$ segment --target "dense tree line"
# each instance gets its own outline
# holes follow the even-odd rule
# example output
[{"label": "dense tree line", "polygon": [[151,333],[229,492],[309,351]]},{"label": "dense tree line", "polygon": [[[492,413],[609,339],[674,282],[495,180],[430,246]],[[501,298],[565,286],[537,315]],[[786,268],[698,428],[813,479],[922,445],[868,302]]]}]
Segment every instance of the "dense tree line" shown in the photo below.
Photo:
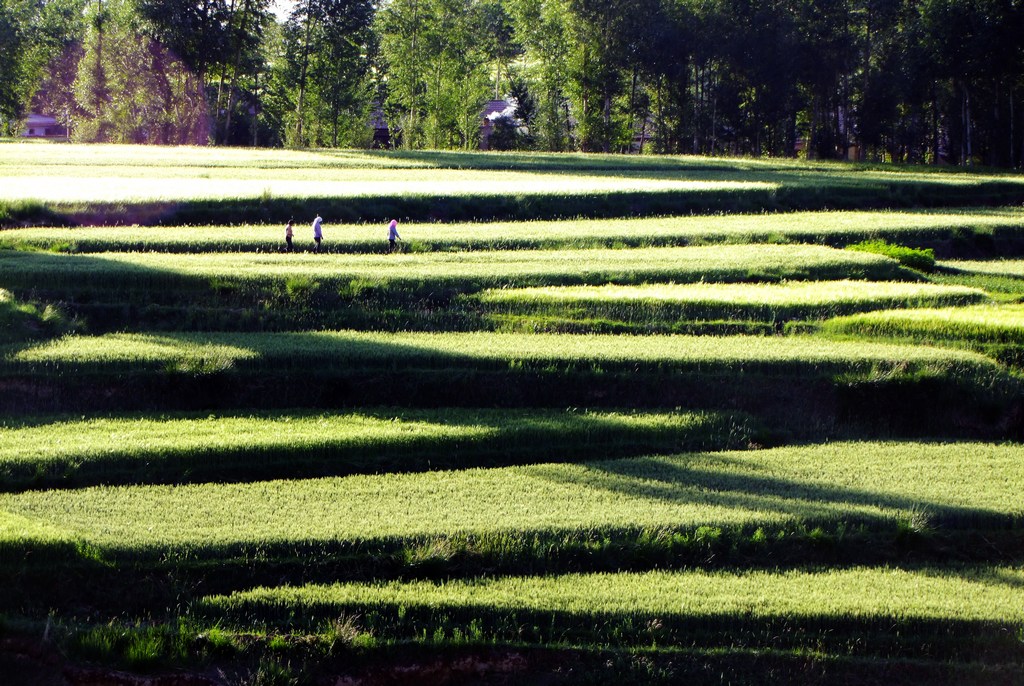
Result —
[{"label": "dense tree line", "polygon": [[76,139],[170,143],[195,142],[241,145],[368,146],[374,142],[371,122],[387,121],[390,146],[475,149],[480,143],[483,105],[490,99],[508,98],[516,110],[494,120],[489,147],[554,150],[770,155],[1023,166],[1024,143],[1024,0],[383,0],[296,0],[287,18],[274,17],[270,0],[0,0],[0,121],[11,131],[28,110],[42,110],[68,123]]}]

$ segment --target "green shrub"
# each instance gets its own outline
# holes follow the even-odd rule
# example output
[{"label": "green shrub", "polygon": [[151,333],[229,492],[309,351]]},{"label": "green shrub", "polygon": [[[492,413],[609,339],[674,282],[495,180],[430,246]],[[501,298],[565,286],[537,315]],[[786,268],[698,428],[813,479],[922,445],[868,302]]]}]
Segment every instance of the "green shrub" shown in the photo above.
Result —
[{"label": "green shrub", "polygon": [[0,345],[56,336],[74,329],[74,322],[53,305],[39,305],[31,303],[21,303],[8,291],[0,288]]},{"label": "green shrub", "polygon": [[922,272],[931,273],[935,268],[935,259],[934,250],[930,248],[917,249],[890,243],[884,240],[869,240],[847,246],[847,249],[857,251],[883,255],[898,260],[902,265]]}]

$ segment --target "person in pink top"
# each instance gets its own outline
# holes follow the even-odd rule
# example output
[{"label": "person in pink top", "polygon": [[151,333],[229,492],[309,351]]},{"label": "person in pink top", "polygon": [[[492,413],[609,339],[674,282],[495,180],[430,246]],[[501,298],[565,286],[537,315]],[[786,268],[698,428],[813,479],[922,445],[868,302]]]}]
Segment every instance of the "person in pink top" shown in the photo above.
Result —
[{"label": "person in pink top", "polygon": [[389,243],[388,254],[391,254],[396,248],[396,240],[402,240],[397,230],[397,220],[393,219],[390,221],[389,228],[388,239]]}]

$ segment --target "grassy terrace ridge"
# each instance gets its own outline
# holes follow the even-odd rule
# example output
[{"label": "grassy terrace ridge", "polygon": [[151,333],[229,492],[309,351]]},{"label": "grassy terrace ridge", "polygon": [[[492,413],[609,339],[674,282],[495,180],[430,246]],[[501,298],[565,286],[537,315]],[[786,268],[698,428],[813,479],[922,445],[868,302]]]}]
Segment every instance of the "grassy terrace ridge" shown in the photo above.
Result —
[{"label": "grassy terrace ridge", "polygon": [[[411,222],[399,226],[407,248],[418,252],[436,250],[483,250],[666,246],[729,243],[787,242],[824,244],[839,247],[869,239],[882,239],[913,246],[927,246],[955,240],[967,246],[1024,238],[1024,209],[1019,207],[934,210],[804,212],[701,216],[676,216],[618,219],[570,219],[555,221],[527,221],[435,223]],[[284,250],[283,227],[285,216],[270,224],[222,226],[114,226],[21,228],[0,232],[0,247],[37,248],[65,252],[87,253],[127,251],[189,253],[218,252],[278,252]],[[360,253],[382,252],[386,248],[384,224],[334,224],[326,217],[324,249],[329,252]],[[296,249],[305,252],[312,247],[309,212],[296,217]]]},{"label": "grassy terrace ridge", "polygon": [[149,298],[160,299],[159,290],[208,291],[217,287],[220,297],[242,289],[275,289],[284,296],[291,282],[294,290],[353,289],[372,287],[477,290],[487,287],[542,285],[566,285],[668,281],[772,281],[802,279],[870,278],[876,280],[921,280],[918,274],[883,256],[811,245],[733,245],[625,250],[605,249],[542,251],[503,251],[385,255],[244,254],[232,253],[201,254],[188,256],[156,253],[111,253],[68,255],[34,252],[0,251],[0,286],[15,292],[63,293],[117,289],[122,299],[131,299],[133,291],[144,291]]},{"label": "grassy terrace ridge", "polygon": [[[1013,436],[1021,429],[1013,408],[1020,383],[987,356],[963,350],[894,344],[831,340],[806,336],[757,336],[611,335],[325,331],[280,333],[156,333],[72,335],[46,342],[8,347],[0,362],[4,388],[0,408],[13,415],[95,411],[156,411],[310,407],[337,408],[382,405],[413,407],[530,407],[677,408],[749,412],[788,437],[814,438],[840,431],[850,422],[863,423],[870,435]],[[915,409],[922,402],[929,404],[927,414]]]},{"label": "grassy terrace ridge", "polygon": [[450,643],[644,648],[653,656],[681,645],[695,647],[722,646],[812,651],[821,658],[833,652],[868,659],[917,658],[923,661],[973,661],[982,652],[988,664],[1019,668],[1024,656],[1018,639],[1024,614],[1017,599],[1024,577],[1024,570],[1015,566],[899,569],[859,567],[829,570],[607,573],[488,578],[439,582],[424,581],[261,588],[202,600],[196,610],[203,617],[230,627],[262,626],[271,631],[329,634],[338,617],[347,618],[346,629],[370,645],[409,642],[435,646]]},{"label": "grassy terrace ridge", "polygon": [[[798,622],[810,620],[820,626],[832,619],[841,625],[845,619],[874,624],[938,620],[954,622],[992,622],[1012,631],[1024,623],[1024,606],[1015,600],[1024,581],[1024,569],[1015,566],[999,567],[899,569],[869,568],[774,572],[757,570],[748,572],[712,571],[576,574],[560,576],[487,578],[470,580],[338,584],[326,586],[263,588],[203,599],[202,608],[251,621],[255,616],[294,626],[304,620],[316,625],[341,615],[370,616],[382,623],[390,621],[402,636],[416,635],[412,626],[401,627],[404,612],[415,615],[423,610],[487,616],[504,612],[551,613],[584,626],[600,618],[625,617],[697,622],[702,619],[743,621],[783,618]],[[644,638],[658,644],[656,627]]]},{"label": "grassy terrace ridge", "polygon": [[[263,149],[204,146],[143,146],[119,144],[92,145],[86,144],[58,145],[19,140],[0,146],[0,167],[30,167],[34,169],[67,166],[119,170],[151,167],[160,169],[263,170],[396,169],[471,169],[565,171],[588,170],[735,170],[764,171],[798,169],[823,173],[860,171],[970,177],[979,172],[961,167],[953,168],[930,165],[852,164],[822,160],[810,162],[781,158],[748,158],[658,155],[643,156],[591,153],[420,151],[405,150]],[[1013,172],[986,170],[983,175],[1012,176]]]},{"label": "grassy terrace ridge", "polygon": [[96,484],[230,482],[380,472],[408,472],[546,461],[579,461],[601,455],[611,457],[742,446],[749,437],[749,419],[734,415],[672,412],[652,413],[555,410],[466,409],[416,410],[383,408],[342,414],[304,410],[267,413],[235,413],[219,416],[183,414],[169,416],[127,415],[84,419],[72,417],[7,419],[8,426],[0,425],[0,491],[78,487]]},{"label": "grassy terrace ridge", "polygon": [[962,307],[928,308],[900,310],[882,310],[838,317],[824,322],[820,330],[826,335],[862,339],[893,339],[923,343],[942,343],[976,350],[991,356],[1006,365],[1019,370],[1024,369],[1024,354],[1020,353],[1024,341],[1024,304],[1003,304],[999,305],[978,305]]},{"label": "grassy terrace ridge", "polygon": [[479,300],[486,311],[507,314],[540,314],[565,317],[598,317],[637,323],[663,319],[739,319],[762,320],[822,318],[867,310],[906,307],[970,305],[990,300],[985,291],[976,288],[920,283],[837,280],[823,282],[803,281],[763,284],[729,284],[701,282],[690,284],[653,284],[633,286],[604,285],[600,286],[487,289],[479,294]]},{"label": "grassy terrace ridge", "polygon": [[265,374],[275,370],[307,370],[313,361],[318,375],[333,369],[442,369],[454,373],[457,369],[626,370],[712,371],[734,369],[784,374],[804,371],[834,373],[879,369],[961,369],[982,374],[996,371],[996,364],[982,355],[964,351],[873,342],[835,341],[803,336],[777,337],[634,336],[489,333],[378,333],[354,331],[328,331],[260,334],[242,333],[198,333],[73,335],[8,351],[0,362],[0,371],[11,373],[108,373],[112,374],[233,371]]},{"label": "grassy terrace ridge", "polygon": [[422,220],[520,219],[584,216],[622,216],[801,209],[843,209],[920,206],[1011,205],[1024,199],[1024,180],[1019,175],[977,171],[944,173],[926,167],[901,168],[788,161],[734,160],[696,157],[637,157],[466,153],[416,154],[389,152],[206,151],[195,148],[165,148],[154,154],[125,147],[9,145],[0,150],[0,226],[31,224],[200,224],[274,222],[313,211],[334,222],[381,221],[389,215]]},{"label": "grassy terrace ridge", "polygon": [[[879,442],[840,442],[827,444],[748,451],[695,453],[567,464],[550,463],[513,467],[236,483],[115,486],[0,494],[0,509],[17,520],[8,526],[7,544],[19,542],[18,524],[26,522],[82,539],[114,556],[190,555],[201,549],[214,554],[219,548],[322,541],[359,541],[454,534],[634,527],[760,526],[791,522],[857,521],[892,525],[915,514],[931,527],[961,527],[988,520],[1021,523],[1024,507],[1017,496],[1024,487],[1024,448],[1016,444]],[[319,512],[313,519],[301,513]]]},{"label": "grassy terrace ridge", "polygon": [[993,343],[1024,344],[1024,304],[1011,305],[980,305],[965,307],[926,308],[902,310],[883,310],[833,319],[825,323],[823,328],[827,332],[837,334],[856,334],[862,336]]},{"label": "grassy terrace ridge", "polygon": [[957,273],[989,275],[1009,277],[1024,279],[1024,260],[997,259],[984,261],[972,260],[954,260],[944,261],[936,265],[949,271]]},{"label": "grassy terrace ridge", "polygon": [[1021,665],[1022,650],[1012,637],[1020,631],[1021,607],[1013,601],[1021,583],[1020,567],[995,567],[899,569],[865,568],[776,572],[653,572],[492,578],[467,581],[316,585],[300,587],[265,588],[204,599],[196,610],[203,616],[233,626],[261,625],[288,632],[299,629],[327,636],[336,617],[347,617],[347,629],[369,645],[403,642],[438,645],[451,641],[479,644],[626,647],[645,648],[650,659],[680,646],[809,651],[823,659],[831,652],[865,659],[972,660],[982,651],[991,664]]}]

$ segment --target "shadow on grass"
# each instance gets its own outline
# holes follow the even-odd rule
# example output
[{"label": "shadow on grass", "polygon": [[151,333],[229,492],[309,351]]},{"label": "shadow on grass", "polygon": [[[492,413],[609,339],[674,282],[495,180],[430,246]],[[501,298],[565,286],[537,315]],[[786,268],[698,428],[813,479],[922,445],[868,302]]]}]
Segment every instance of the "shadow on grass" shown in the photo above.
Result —
[{"label": "shadow on grass", "polygon": [[[871,518],[900,516],[907,520],[918,514],[927,520],[927,526],[959,528],[1019,527],[1024,525],[1024,513],[1010,514],[988,510],[960,507],[909,496],[766,475],[760,466],[752,466],[746,461],[724,455],[703,453],[690,460],[682,458],[647,458],[587,463],[585,473],[581,478],[575,475],[572,482],[590,489],[667,503],[698,502],[707,506],[781,515],[804,521],[826,521],[846,516]],[[532,473],[561,482],[559,471],[536,467]],[[900,451],[893,447],[893,462],[899,461]]]},{"label": "shadow on grass", "polygon": [[358,618],[353,622],[361,631],[380,640],[444,645],[459,644],[512,644],[521,646],[580,647],[611,649],[646,648],[654,655],[671,650],[779,651],[870,660],[909,659],[946,664],[953,661],[1019,664],[1024,661],[1024,646],[1014,633],[1015,621],[976,621],[947,618],[898,617],[883,611],[873,616],[854,617],[826,614],[763,616],[737,613],[690,616],[640,611],[622,614],[494,609],[487,606],[450,604],[432,607],[383,603],[374,606],[316,603],[309,605],[285,604],[275,607],[242,604],[224,613],[202,604],[198,614],[209,621],[223,621],[226,627],[244,627],[263,622],[285,631],[321,629],[338,616]]},{"label": "shadow on grass", "polygon": [[1024,186],[1014,177],[978,177],[974,183],[964,183],[961,175],[954,183],[943,177],[917,171],[904,174],[828,166],[823,168],[744,161],[703,161],[697,164],[651,158],[625,158],[609,164],[602,158],[559,157],[524,158],[522,162],[502,165],[501,158],[483,156],[479,158],[442,153],[395,153],[437,168],[473,168],[510,169],[551,175],[554,179],[568,175],[610,176],[625,179],[720,181],[766,184],[759,188],[722,188],[576,193],[560,190],[550,193],[517,193],[514,187],[502,194],[398,193],[343,197],[272,197],[265,194],[246,198],[201,199],[160,202],[155,201],[11,203],[0,209],[0,227],[40,224],[105,225],[281,223],[290,216],[306,216],[311,205],[332,222],[380,222],[391,216],[420,221],[465,221],[555,219],[578,217],[605,218],[615,217],[804,210],[1013,205],[1024,199]]},{"label": "shadow on grass", "polygon": [[[771,686],[845,686],[927,684],[938,686],[1014,686],[1022,667],[1019,655],[984,652],[981,662],[969,655],[951,660],[941,655],[917,656],[923,650],[916,645],[909,655],[866,656],[852,646],[815,646],[813,631],[805,636],[807,647],[791,650],[761,647],[755,642],[696,647],[684,640],[680,645],[657,645],[629,648],[594,645],[552,646],[524,645],[518,640],[483,646],[470,640],[424,640],[389,642],[361,648],[347,642],[358,640],[359,622],[346,625],[343,617],[338,623],[354,633],[335,642],[331,650],[311,662],[306,645],[320,637],[298,636],[293,646],[271,635],[255,636],[243,628],[234,647],[222,645],[218,651],[208,636],[200,633],[191,640],[197,670],[208,672],[211,659],[221,672],[256,672],[270,665],[302,665],[300,673],[288,672],[289,677],[303,678],[312,683],[429,683],[438,676],[459,683],[513,683],[523,686],[619,686],[623,684],[718,686],[725,683]],[[109,624],[70,638],[65,652],[93,663],[132,666],[131,646],[149,641],[159,632],[164,645],[175,646],[193,637],[174,623],[148,627]],[[181,669],[179,653],[168,650],[167,667]],[[958,628],[977,638],[987,629],[958,624]],[[230,632],[221,631],[222,644],[230,639]],[[110,647],[105,651],[94,650],[102,644]],[[102,677],[104,670],[93,670]]]},{"label": "shadow on grass", "polygon": [[[149,438],[141,428],[130,446],[101,443],[90,453],[80,449],[62,450],[64,427],[54,427],[53,438],[46,435],[47,422],[40,419],[16,420],[6,428],[13,443],[17,428],[32,429],[33,452],[51,452],[43,459],[22,457],[0,461],[0,491],[16,492],[28,489],[78,488],[92,485],[222,483],[374,473],[415,472],[592,459],[596,455],[612,457],[670,453],[685,450],[713,450],[745,447],[752,420],[738,415],[699,414],[653,424],[608,416],[556,411],[416,411],[392,409],[360,411],[355,420],[376,420],[373,433],[340,421],[336,438],[322,421],[318,431],[302,433],[295,428],[300,421],[332,418],[314,410],[263,414],[258,417],[281,430],[281,435],[244,436],[232,443],[204,447],[188,440],[190,431],[204,430],[201,416],[158,419],[157,431]],[[116,425],[92,428],[84,423],[78,433],[135,432],[130,416],[122,416]],[[418,425],[423,422],[446,429],[439,434],[417,435]],[[219,415],[216,421],[253,418],[253,413]],[[165,438],[170,425],[189,446]],[[222,430],[226,432],[244,430],[228,421]],[[63,420],[76,425],[78,417]],[[153,419],[136,414],[135,419]]]}]

